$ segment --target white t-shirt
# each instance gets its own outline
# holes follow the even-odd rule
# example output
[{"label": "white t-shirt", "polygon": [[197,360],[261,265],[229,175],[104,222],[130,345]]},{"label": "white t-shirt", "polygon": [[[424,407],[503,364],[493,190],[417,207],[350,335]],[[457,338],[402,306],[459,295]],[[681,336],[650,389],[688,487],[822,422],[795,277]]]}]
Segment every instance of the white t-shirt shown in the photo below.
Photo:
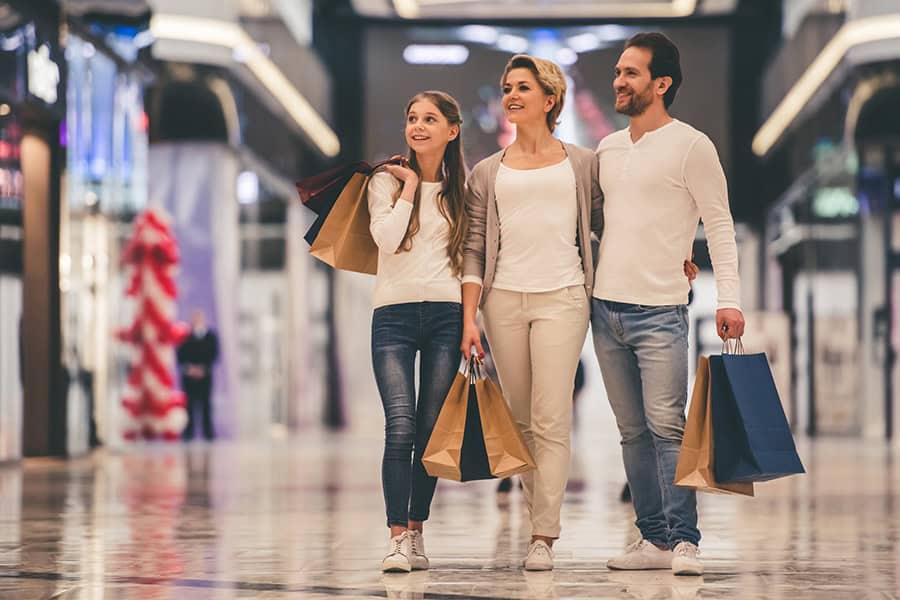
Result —
[{"label": "white t-shirt", "polygon": [[439,195],[443,184],[439,182],[421,182],[419,230],[412,239],[410,251],[397,252],[406,233],[412,215],[413,203],[398,199],[401,183],[387,172],[379,172],[369,180],[367,197],[370,216],[370,231],[379,250],[378,265],[373,303],[375,308],[394,304],[429,301],[436,302],[461,302],[460,281],[453,273],[447,249],[450,227],[438,207]]},{"label": "white t-shirt", "polygon": [[600,184],[604,195],[604,212],[605,224],[600,244],[593,296],[599,299],[656,306],[686,303],[690,284],[683,272],[683,261],[689,258],[700,218],[703,222],[718,291],[717,308],[740,308],[740,286],[733,220],[729,209],[726,180],[714,145],[705,134],[677,119],[647,134],[632,143],[628,128],[605,137],[598,146]]},{"label": "white t-shirt", "polygon": [[495,182],[495,193],[500,226],[500,244],[493,288],[511,291],[536,293],[557,290],[571,286],[584,284],[584,274],[577,244],[577,203],[575,175],[570,162],[567,157],[563,162],[542,168],[523,170],[509,168],[501,163]]}]

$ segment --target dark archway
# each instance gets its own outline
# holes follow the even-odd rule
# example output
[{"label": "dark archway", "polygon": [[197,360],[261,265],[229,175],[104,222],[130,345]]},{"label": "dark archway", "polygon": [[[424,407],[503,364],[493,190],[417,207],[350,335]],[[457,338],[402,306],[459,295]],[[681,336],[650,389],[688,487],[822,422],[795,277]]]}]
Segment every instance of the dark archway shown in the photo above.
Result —
[{"label": "dark archway", "polygon": [[185,141],[190,140],[219,141],[227,144],[229,139],[227,123],[221,102],[215,93],[200,80],[183,81],[179,80],[168,80],[149,92],[150,143],[169,141]]},{"label": "dark archway", "polygon": [[[865,101],[859,112],[853,134],[857,146],[885,141],[900,142],[900,81],[876,90],[873,95]],[[900,64],[895,67],[900,73]]]},{"label": "dark archway", "polygon": [[900,176],[900,79],[900,63],[892,63],[884,66],[879,76],[867,82],[876,87],[860,106],[852,133],[860,163],[857,186],[859,196],[866,199],[867,205],[864,209],[872,213],[881,215],[884,259],[884,295],[880,305],[875,308],[873,343],[883,348],[884,435],[887,440],[894,436],[895,406],[894,396],[898,392],[895,382],[895,371],[897,364],[897,350],[894,345],[894,332],[898,324],[895,314],[895,279],[900,270],[900,255],[895,248],[899,240],[895,239],[894,224],[900,212],[896,182]]}]

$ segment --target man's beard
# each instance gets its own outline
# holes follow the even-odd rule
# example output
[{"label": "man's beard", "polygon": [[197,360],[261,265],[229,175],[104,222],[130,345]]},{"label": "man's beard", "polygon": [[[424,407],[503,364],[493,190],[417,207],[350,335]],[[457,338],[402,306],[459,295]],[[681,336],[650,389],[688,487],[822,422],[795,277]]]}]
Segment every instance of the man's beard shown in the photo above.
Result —
[{"label": "man's beard", "polygon": [[652,103],[652,93],[648,86],[641,95],[632,91],[629,101],[620,109],[617,103],[616,107],[616,111],[630,117],[637,116],[643,113]]}]

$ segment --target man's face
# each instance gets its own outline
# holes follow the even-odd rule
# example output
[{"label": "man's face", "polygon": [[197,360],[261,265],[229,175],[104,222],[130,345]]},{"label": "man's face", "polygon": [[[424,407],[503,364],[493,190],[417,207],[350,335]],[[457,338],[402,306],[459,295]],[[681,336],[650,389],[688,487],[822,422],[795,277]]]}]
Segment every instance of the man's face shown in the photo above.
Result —
[{"label": "man's face", "polygon": [[653,102],[655,98],[654,89],[654,80],[652,79],[649,66],[653,55],[650,50],[638,47],[629,47],[622,54],[615,68],[614,90],[615,94],[615,111],[632,117],[642,114]]},{"label": "man's face", "polygon": [[205,314],[199,310],[194,310],[191,315],[191,323],[194,330],[204,329],[206,324]]}]

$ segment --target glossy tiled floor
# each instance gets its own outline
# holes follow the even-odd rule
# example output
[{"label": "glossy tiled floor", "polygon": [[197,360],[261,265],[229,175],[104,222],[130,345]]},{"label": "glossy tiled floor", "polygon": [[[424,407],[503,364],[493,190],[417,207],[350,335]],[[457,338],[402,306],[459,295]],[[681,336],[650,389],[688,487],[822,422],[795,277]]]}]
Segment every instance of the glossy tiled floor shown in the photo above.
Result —
[{"label": "glossy tiled floor", "polygon": [[440,484],[426,534],[434,569],[409,575],[383,576],[378,569],[386,541],[379,477],[380,442],[376,434],[310,434],[288,442],[143,447],[124,453],[99,452],[89,458],[70,461],[29,460],[22,465],[0,467],[0,598],[126,599],[273,598],[654,598],[900,599],[900,470],[891,450],[877,442],[826,440],[799,445],[810,474],[759,486],[757,499],[703,496],[701,506],[702,545],[708,572],[704,578],[676,578],[666,573],[610,573],[603,564],[633,537],[631,509],[617,500],[623,476],[616,441],[607,434],[581,431],[576,441],[576,459],[564,510],[564,533],[557,546],[557,570],[548,574],[525,573],[518,567],[527,537],[517,490],[508,510],[497,509],[493,483]]}]

